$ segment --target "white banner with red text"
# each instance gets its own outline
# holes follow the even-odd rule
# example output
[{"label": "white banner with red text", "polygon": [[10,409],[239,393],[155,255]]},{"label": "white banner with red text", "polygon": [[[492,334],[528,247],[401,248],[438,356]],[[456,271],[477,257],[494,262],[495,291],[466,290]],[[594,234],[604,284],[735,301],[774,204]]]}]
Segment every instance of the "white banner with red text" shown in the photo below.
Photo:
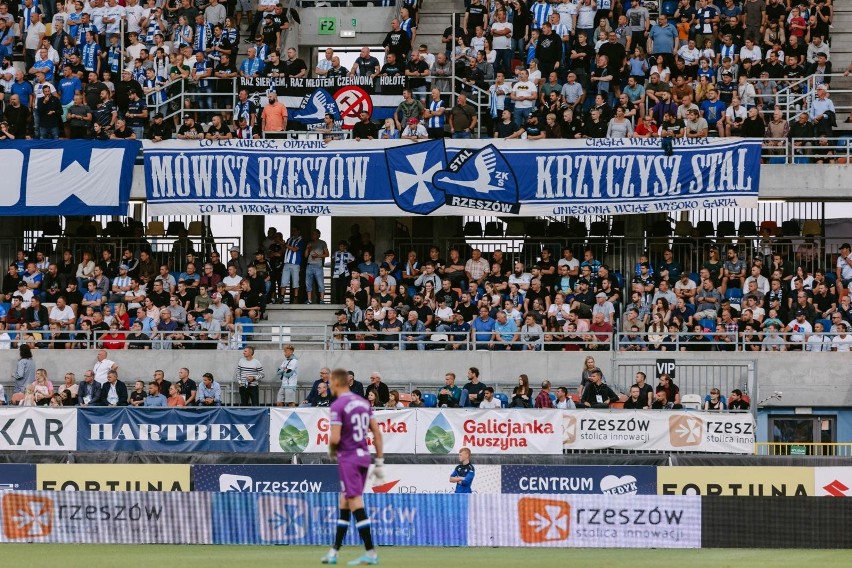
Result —
[{"label": "white banner with red text", "polygon": [[600,450],[607,449],[750,454],[754,451],[755,435],[754,417],[749,413],[724,413],[681,411],[617,410],[584,410],[580,411],[565,411],[563,417],[563,448],[567,450]]},{"label": "white banner with red text", "polygon": [[[326,453],[331,432],[328,408],[294,408],[290,409],[276,408],[270,410],[270,424],[269,445],[271,453]],[[416,410],[379,410],[374,415],[382,433],[385,453],[415,453]],[[372,433],[368,437],[369,448],[374,452]]]}]

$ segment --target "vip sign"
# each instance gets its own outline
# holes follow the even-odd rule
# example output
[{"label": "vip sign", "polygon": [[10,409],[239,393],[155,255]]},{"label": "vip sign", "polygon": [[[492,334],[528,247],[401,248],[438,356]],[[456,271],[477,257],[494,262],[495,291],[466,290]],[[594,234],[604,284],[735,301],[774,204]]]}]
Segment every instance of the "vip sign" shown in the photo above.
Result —
[{"label": "vip sign", "polygon": [[516,495],[472,495],[469,507],[469,546],[591,547],[598,548],[696,548],[701,546],[701,502],[699,497],[677,497],[592,495],[552,496],[547,497]]},{"label": "vip sign", "polygon": [[[290,409],[270,409],[270,422],[269,447],[271,453],[326,453],[331,432],[331,428],[328,409],[320,408]],[[417,424],[416,411],[412,409],[380,411],[374,413],[374,418],[383,436],[384,449],[385,453],[414,453]],[[370,448],[374,453],[372,433],[367,440]]]},{"label": "vip sign", "polygon": [[6,408],[0,410],[0,451],[4,450],[73,451],[77,450],[77,411],[73,409]]}]

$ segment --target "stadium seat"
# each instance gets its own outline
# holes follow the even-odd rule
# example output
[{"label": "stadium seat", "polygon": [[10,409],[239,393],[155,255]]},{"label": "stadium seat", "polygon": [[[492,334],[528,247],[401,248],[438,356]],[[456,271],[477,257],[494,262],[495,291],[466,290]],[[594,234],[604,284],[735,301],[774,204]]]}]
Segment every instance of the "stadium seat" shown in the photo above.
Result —
[{"label": "stadium seat", "polygon": [[399,397],[399,401],[403,404],[404,408],[409,406],[411,401],[412,401],[412,395],[408,393],[400,393]]},{"label": "stadium seat", "polygon": [[672,236],[672,228],[671,223],[667,220],[661,220],[653,223],[649,231],[649,237],[664,238]]},{"label": "stadium seat", "polygon": [[756,236],[758,233],[757,227],[754,221],[742,221],[739,225],[737,233],[738,237],[745,237]]},{"label": "stadium seat", "polygon": [[692,236],[694,229],[693,224],[689,221],[678,221],[675,226],[674,233],[675,237],[681,237],[688,238]]},{"label": "stadium seat", "polygon": [[556,397],[554,393],[550,393],[550,396],[551,402],[555,403],[556,401]]},{"label": "stadium seat", "polygon": [[695,272],[690,272],[689,274],[689,278],[697,285],[701,285],[699,274]]},{"label": "stadium seat", "polygon": [[510,219],[506,222],[505,235],[508,236],[521,236],[525,234],[524,224],[521,219],[514,218]]},{"label": "stadium seat", "polygon": [[711,221],[699,221],[695,228],[698,236],[704,238],[714,236],[715,232],[715,227]]},{"label": "stadium seat", "polygon": [[612,409],[623,409],[624,407],[624,402],[622,401],[617,401],[610,403],[609,408]]},{"label": "stadium seat", "polygon": [[625,227],[625,222],[621,219],[613,219],[611,224],[610,233],[611,236],[624,236],[626,232]]},{"label": "stadium seat", "polygon": [[822,225],[819,221],[815,220],[804,220],[802,227],[802,235],[807,235],[822,236]]},{"label": "stadium seat", "polygon": [[681,404],[685,409],[692,410],[697,410],[701,409],[702,405],[702,399],[700,395],[694,394],[686,394],[681,396]]},{"label": "stadium seat", "polygon": [[787,220],[782,223],[781,230],[783,236],[789,237],[796,236],[800,236],[800,232],[801,230],[798,222],[794,220]]},{"label": "stadium seat", "polygon": [[[727,409],[727,400],[725,396],[726,395],[720,395],[720,400]],[[710,396],[708,393],[704,398],[704,402],[709,402],[710,400]],[[703,409],[703,405],[702,403],[702,407]]]},{"label": "stadium seat", "polygon": [[478,221],[469,221],[464,224],[463,231],[463,236],[474,237],[481,237],[483,231],[481,223]]},{"label": "stadium seat", "polygon": [[614,271],[612,274],[616,280],[617,282],[618,287],[622,289],[624,288],[624,278],[620,271]]},{"label": "stadium seat", "polygon": [[816,323],[821,323],[823,326],[824,331],[826,332],[830,331],[832,326],[831,321],[830,319],[818,319],[817,318]]},{"label": "stadium seat", "polygon": [[502,407],[504,408],[508,407],[508,403],[509,401],[508,396],[504,393],[494,393],[494,398],[498,399],[501,403]]},{"label": "stadium seat", "polygon": [[779,236],[780,232],[779,228],[777,224],[774,220],[767,220],[760,223],[760,231],[767,230],[770,235]]},{"label": "stadium seat", "polygon": [[608,222],[602,221],[596,221],[591,223],[588,234],[589,237],[604,237],[609,236],[610,227]]},{"label": "stadium seat", "polygon": [[160,221],[149,221],[147,227],[146,234],[150,237],[160,237],[165,236],[165,227],[164,222]]},{"label": "stadium seat", "polygon": [[503,237],[503,224],[499,222],[494,221],[486,222],[484,229],[484,237]]},{"label": "stadium seat", "polygon": [[204,223],[201,221],[193,221],[189,223],[187,231],[189,236],[197,236],[199,237],[204,236]]},{"label": "stadium seat", "polygon": [[729,288],[726,290],[725,297],[727,299],[742,299],[743,295],[743,290],[740,288]]},{"label": "stadium seat", "polygon": [[729,237],[735,235],[736,229],[733,221],[720,221],[717,226],[716,233],[717,237]]},{"label": "stadium seat", "polygon": [[433,408],[437,407],[437,398],[435,394],[429,393],[424,393],[422,398],[425,406],[429,408]]},{"label": "stadium seat", "polygon": [[180,232],[186,230],[185,224],[181,221],[171,221],[168,226],[167,233],[168,236],[179,236]]},{"label": "stadium seat", "polygon": [[462,389],[461,392],[459,403],[459,407],[464,407],[468,406],[468,401],[469,393],[466,389]]},{"label": "stadium seat", "polygon": [[699,320],[699,324],[706,330],[715,331],[716,320],[708,318],[703,318]]},{"label": "stadium seat", "polygon": [[552,222],[548,225],[547,230],[547,236],[552,237],[563,238],[568,235],[569,228],[567,223],[560,221],[556,222]]},{"label": "stadium seat", "polygon": [[548,224],[546,220],[538,219],[534,219],[527,224],[526,229],[526,235],[532,237],[539,237],[546,236],[547,232],[547,228]]},{"label": "stadium seat", "polygon": [[62,229],[59,221],[55,219],[52,219],[46,222],[42,228],[43,235],[58,236],[62,234]]}]

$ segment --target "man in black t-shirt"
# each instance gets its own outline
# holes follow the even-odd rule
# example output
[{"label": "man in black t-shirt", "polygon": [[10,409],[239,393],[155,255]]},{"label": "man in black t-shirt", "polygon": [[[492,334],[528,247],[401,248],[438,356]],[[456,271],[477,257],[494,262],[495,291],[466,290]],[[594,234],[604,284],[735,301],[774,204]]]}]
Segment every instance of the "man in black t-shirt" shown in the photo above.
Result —
[{"label": "man in black t-shirt", "polygon": [[391,23],[392,29],[387,34],[382,44],[387,54],[395,53],[397,61],[405,61],[408,53],[411,49],[411,45],[410,38],[407,32],[401,29],[399,20],[394,18]]},{"label": "man in black t-shirt", "polygon": [[381,65],[377,58],[371,56],[369,47],[364,47],[361,49],[360,56],[355,61],[350,71],[350,75],[355,76],[368,76],[375,77],[380,71]]},{"label": "man in black t-shirt", "polygon": [[478,0],[472,0],[465,12],[462,28],[466,36],[469,38],[473,36],[477,27],[482,27],[485,31],[488,17],[488,9]]},{"label": "man in black t-shirt", "polygon": [[306,63],[301,59],[297,57],[296,49],[291,47],[287,51],[288,58],[285,62],[287,75],[290,77],[297,77],[295,78],[307,77],[308,71]]}]

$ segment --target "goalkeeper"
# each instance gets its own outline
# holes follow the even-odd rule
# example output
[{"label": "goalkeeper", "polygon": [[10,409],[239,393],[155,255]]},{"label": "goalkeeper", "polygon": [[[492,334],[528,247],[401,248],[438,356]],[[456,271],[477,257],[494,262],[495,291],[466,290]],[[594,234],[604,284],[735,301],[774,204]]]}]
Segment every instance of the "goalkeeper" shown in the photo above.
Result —
[{"label": "goalkeeper", "polygon": [[322,559],[322,564],[337,564],[338,554],[353,517],[358,531],[366,550],[365,555],[347,564],[352,565],[377,565],[379,561],[372,541],[370,521],[364,508],[363,495],[371,461],[368,443],[368,434],[372,433],[376,454],[375,464],[369,477],[380,483],[383,479],[383,444],[381,432],[372,414],[372,410],[367,400],[351,392],[349,388],[349,378],[346,370],[336,368],[331,375],[330,386],[336,399],[330,408],[331,434],[329,444],[329,454],[332,459],[337,458],[341,488],[340,508],[334,545]]}]

